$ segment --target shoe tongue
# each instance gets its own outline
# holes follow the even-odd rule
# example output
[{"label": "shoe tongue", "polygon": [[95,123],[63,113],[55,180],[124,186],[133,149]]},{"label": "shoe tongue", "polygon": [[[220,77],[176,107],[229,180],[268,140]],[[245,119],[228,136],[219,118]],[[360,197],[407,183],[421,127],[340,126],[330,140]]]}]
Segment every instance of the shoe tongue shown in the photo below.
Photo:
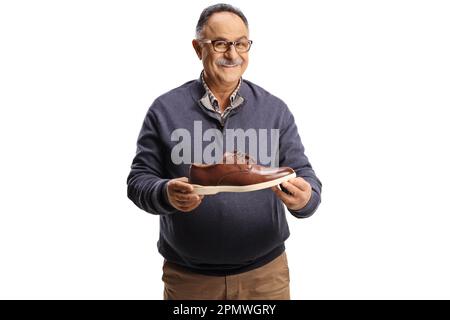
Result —
[{"label": "shoe tongue", "polygon": [[236,152],[226,152],[223,156],[223,163],[226,164],[251,164],[256,162],[251,158],[251,157],[246,154],[238,152],[234,151]]}]

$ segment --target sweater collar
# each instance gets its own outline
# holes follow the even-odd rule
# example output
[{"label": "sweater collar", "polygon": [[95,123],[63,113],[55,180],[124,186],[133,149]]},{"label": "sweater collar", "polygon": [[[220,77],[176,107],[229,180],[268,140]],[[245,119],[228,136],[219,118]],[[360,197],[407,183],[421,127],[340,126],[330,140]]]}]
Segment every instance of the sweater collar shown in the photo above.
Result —
[{"label": "sweater collar", "polygon": [[[205,95],[206,91],[202,82],[201,75],[200,73],[200,75],[197,79],[193,81],[190,89],[191,93],[192,96],[195,102],[200,102],[200,101],[204,95]],[[239,88],[237,92],[237,96],[241,96],[244,100],[244,102],[247,100],[251,93],[251,90],[245,79],[241,78],[241,83]]]}]

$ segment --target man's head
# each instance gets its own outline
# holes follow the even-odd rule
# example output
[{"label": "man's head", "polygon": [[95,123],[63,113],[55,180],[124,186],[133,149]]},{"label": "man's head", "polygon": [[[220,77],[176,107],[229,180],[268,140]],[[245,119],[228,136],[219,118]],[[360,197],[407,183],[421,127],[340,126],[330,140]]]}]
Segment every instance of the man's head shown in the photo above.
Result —
[{"label": "man's head", "polygon": [[[230,5],[224,4],[216,4],[203,10],[198,21],[196,29],[196,38],[192,42],[194,48],[198,56],[202,61],[207,77],[218,84],[229,85],[237,82],[247,68],[248,62],[248,50],[251,44],[249,37],[248,23],[246,18],[240,10]],[[219,40],[232,41],[236,41],[234,46]]]}]

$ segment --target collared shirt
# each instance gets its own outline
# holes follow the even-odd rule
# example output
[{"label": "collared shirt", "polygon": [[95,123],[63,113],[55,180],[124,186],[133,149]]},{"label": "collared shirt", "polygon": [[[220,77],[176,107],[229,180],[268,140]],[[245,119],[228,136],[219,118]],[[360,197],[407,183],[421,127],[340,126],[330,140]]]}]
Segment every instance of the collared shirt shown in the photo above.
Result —
[{"label": "collared shirt", "polygon": [[243,97],[239,95],[239,90],[241,86],[242,80],[242,76],[239,80],[239,83],[237,87],[233,92],[230,97],[230,102],[229,106],[225,109],[223,113],[221,113],[219,104],[217,99],[209,88],[204,78],[204,70],[201,74],[201,79],[203,86],[205,90],[205,95],[201,99],[202,105],[208,109],[217,113],[220,114],[221,118],[224,119],[227,117],[231,110],[237,107],[243,103],[244,99]]}]

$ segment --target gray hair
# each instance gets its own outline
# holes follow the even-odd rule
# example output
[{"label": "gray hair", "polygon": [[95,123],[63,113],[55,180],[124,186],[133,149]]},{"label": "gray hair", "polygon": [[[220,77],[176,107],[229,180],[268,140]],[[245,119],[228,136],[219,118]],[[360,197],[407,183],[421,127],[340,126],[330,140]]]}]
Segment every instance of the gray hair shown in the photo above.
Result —
[{"label": "gray hair", "polygon": [[215,13],[222,12],[230,12],[235,14],[240,17],[248,29],[248,22],[245,16],[240,9],[237,8],[231,5],[222,3],[212,5],[204,9],[201,14],[196,27],[196,37],[197,39],[201,38],[201,34],[205,25],[210,17]]}]

